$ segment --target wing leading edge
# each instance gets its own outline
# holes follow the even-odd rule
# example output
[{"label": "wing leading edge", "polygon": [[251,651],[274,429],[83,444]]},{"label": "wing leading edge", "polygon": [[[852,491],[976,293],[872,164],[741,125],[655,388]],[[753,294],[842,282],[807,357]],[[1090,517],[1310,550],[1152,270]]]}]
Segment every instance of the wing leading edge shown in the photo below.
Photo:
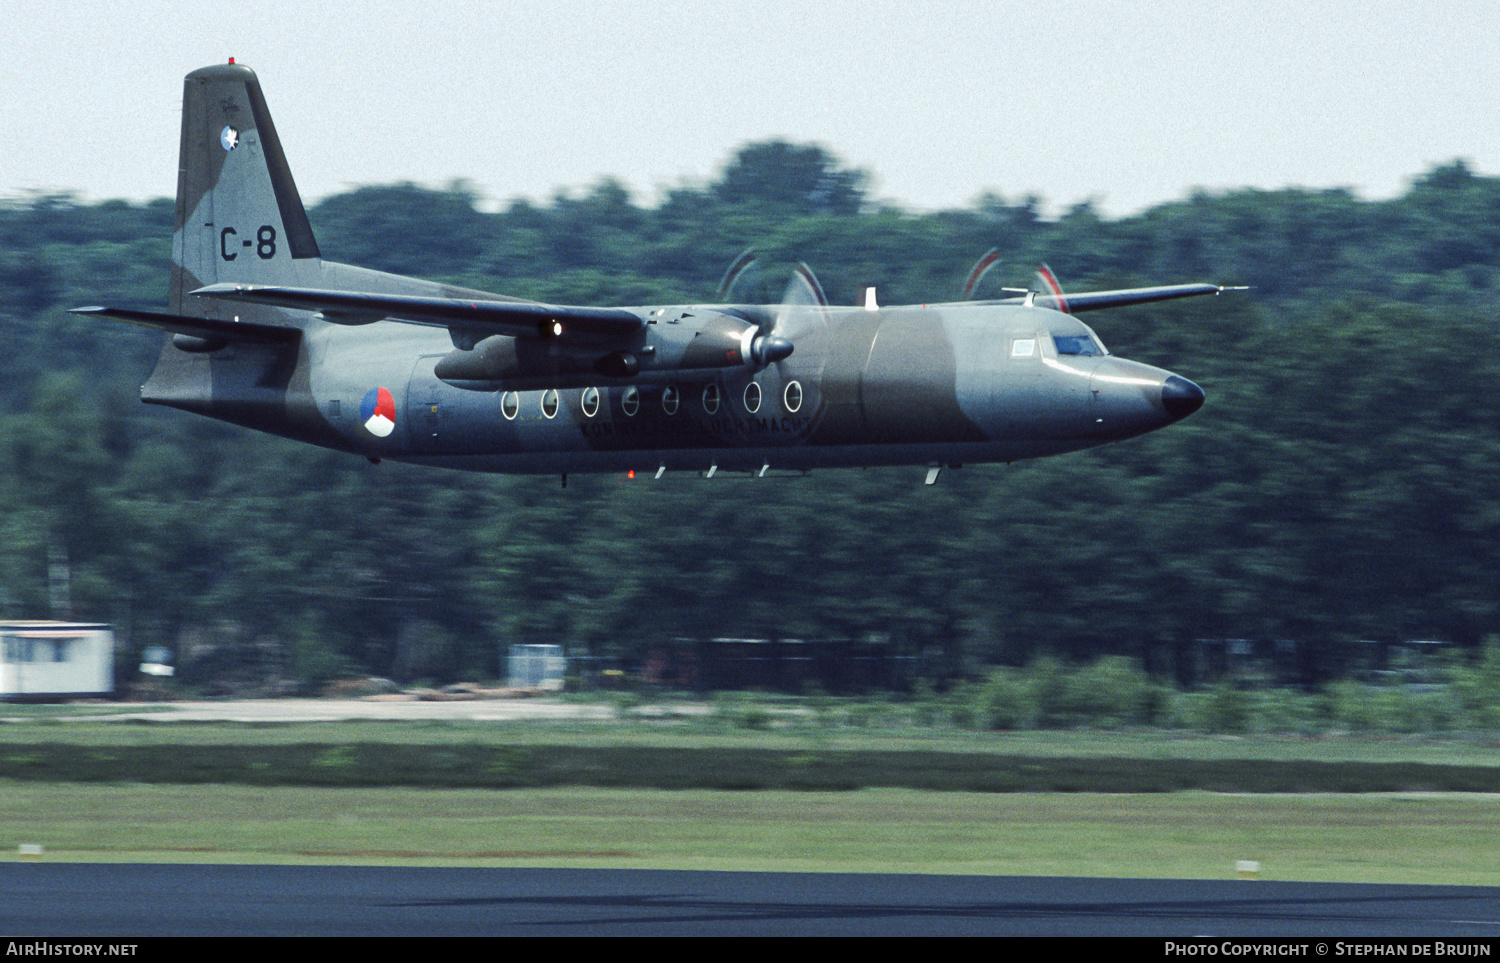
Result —
[{"label": "wing leading edge", "polygon": [[574,336],[611,340],[635,334],[644,327],[644,320],[631,312],[618,308],[562,306],[535,302],[471,300],[242,284],[213,284],[191,291],[191,295],[319,312],[328,320],[348,324],[359,324],[380,320],[468,330],[482,335],[506,335],[516,337],[565,337]]},{"label": "wing leading edge", "polygon": [[[478,338],[496,334],[517,337],[548,337],[614,340],[638,333],[646,323],[637,314],[618,308],[565,306],[531,302],[488,301],[377,294],[275,286],[216,284],[194,290],[193,295],[323,313],[326,319],[351,325],[383,320],[463,330]],[[91,306],[72,309],[70,313],[86,316],[106,317],[216,343],[233,341],[284,344],[298,340],[299,328],[245,321],[232,321],[131,309]],[[1212,294],[1241,289],[1203,283],[1070,294],[1066,296],[1067,308],[1073,313]],[[1031,304],[1057,309],[1057,296],[1030,294]],[[1023,299],[1014,298],[992,303],[1021,303]]]},{"label": "wing leading edge", "polygon": [[1205,283],[1126,289],[1100,292],[1070,293],[1064,296],[1054,295],[1037,295],[1034,300],[1035,305],[1062,310],[1060,302],[1065,302],[1067,311],[1071,313],[1120,307],[1138,304],[1205,295],[1216,295],[1227,290],[1241,290]]},{"label": "wing leading edge", "polygon": [[90,306],[70,309],[69,313],[94,317],[105,317],[203,340],[208,343],[251,342],[270,344],[287,344],[297,341],[302,334],[298,328],[243,321],[233,321],[130,309]]}]

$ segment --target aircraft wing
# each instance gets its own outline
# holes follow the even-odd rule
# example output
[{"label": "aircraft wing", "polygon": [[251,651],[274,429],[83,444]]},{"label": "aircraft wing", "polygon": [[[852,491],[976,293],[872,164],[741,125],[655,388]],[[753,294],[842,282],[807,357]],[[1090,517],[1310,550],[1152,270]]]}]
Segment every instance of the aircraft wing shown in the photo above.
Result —
[{"label": "aircraft wing", "polygon": [[284,344],[296,341],[302,333],[296,328],[244,321],[235,321],[187,316],[139,310],[91,306],[71,309],[69,313],[86,316],[105,317],[214,342],[233,341]]},{"label": "aircraft wing", "polygon": [[1240,290],[1206,283],[1128,289],[1100,292],[1074,293],[1063,295],[1036,295],[1033,304],[1074,313],[1210,294],[1216,295],[1224,290]]},{"label": "aircraft wing", "polygon": [[637,333],[645,325],[643,319],[628,311],[615,308],[562,306],[534,302],[471,300],[340,291],[291,287],[221,283],[195,289],[193,295],[323,313],[331,321],[356,324],[379,320],[461,329],[518,337],[563,337],[577,334],[606,340]]}]

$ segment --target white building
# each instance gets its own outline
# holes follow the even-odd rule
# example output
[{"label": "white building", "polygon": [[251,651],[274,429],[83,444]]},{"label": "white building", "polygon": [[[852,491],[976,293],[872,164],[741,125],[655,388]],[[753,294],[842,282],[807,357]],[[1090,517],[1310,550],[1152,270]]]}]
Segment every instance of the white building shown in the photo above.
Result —
[{"label": "white building", "polygon": [[508,662],[509,687],[557,691],[563,688],[566,669],[566,660],[561,646],[538,644],[526,645],[516,644],[510,646]]},{"label": "white building", "polygon": [[109,626],[103,624],[42,621],[0,622],[0,701],[41,701],[60,698],[109,696],[113,694],[113,635]]}]

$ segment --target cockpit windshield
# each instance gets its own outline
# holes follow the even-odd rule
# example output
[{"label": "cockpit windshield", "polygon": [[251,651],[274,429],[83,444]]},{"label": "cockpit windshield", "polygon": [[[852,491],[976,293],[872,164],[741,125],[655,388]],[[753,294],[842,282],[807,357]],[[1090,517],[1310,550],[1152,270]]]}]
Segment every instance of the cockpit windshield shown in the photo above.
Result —
[{"label": "cockpit windshield", "polygon": [[1059,356],[1094,356],[1104,354],[1102,348],[1096,340],[1087,334],[1065,336],[1059,335],[1053,338],[1056,347],[1056,351]]}]

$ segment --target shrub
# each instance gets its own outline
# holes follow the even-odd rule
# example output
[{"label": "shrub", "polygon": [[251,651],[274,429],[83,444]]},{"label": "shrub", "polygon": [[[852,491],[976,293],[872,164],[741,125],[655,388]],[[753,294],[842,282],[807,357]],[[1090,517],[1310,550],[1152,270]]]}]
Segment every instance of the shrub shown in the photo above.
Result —
[{"label": "shrub", "polygon": [[1074,722],[1104,728],[1143,724],[1151,720],[1162,700],[1156,690],[1160,688],[1140,667],[1135,660],[1119,656],[1107,656],[1073,672],[1067,679],[1065,706],[1067,713]]},{"label": "shrub", "polygon": [[1242,733],[1248,730],[1250,719],[1250,700],[1247,693],[1242,690],[1232,681],[1223,681],[1210,688],[1202,704],[1201,728],[1214,733]]},{"label": "shrub", "polygon": [[1314,736],[1327,730],[1330,717],[1330,699],[1323,692],[1308,694],[1295,689],[1277,688],[1253,694],[1250,725],[1253,731],[1267,733],[1291,733]]},{"label": "shrub", "polygon": [[1070,692],[1065,667],[1051,656],[1042,656],[1029,664],[1024,671],[1025,685],[1029,691],[1031,703],[1034,708],[1034,719],[1033,726],[1041,728],[1054,728],[1066,726],[1071,720]]},{"label": "shrub", "polygon": [[1500,728],[1500,636],[1487,636],[1480,658],[1472,665],[1458,665],[1449,670],[1450,684],[1465,728],[1488,729]]},{"label": "shrub", "polygon": [[984,684],[975,690],[971,703],[974,721],[983,728],[995,730],[1009,730],[1031,728],[1037,725],[1038,710],[1032,683],[1015,670],[1002,668],[992,672]]}]

